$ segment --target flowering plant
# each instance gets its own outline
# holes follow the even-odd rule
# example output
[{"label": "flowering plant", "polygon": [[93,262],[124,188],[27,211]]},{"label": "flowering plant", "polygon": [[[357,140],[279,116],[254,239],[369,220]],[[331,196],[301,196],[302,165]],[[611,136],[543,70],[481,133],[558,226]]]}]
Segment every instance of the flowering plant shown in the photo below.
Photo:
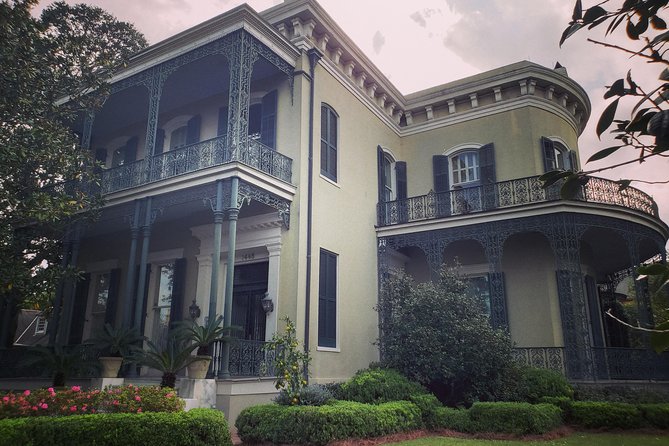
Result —
[{"label": "flowering plant", "polygon": [[56,391],[51,387],[47,389],[27,390],[19,394],[11,392],[0,396],[0,419],[33,416],[58,416],[100,413],[174,412],[183,410],[184,406],[183,400],[177,397],[173,390],[150,386],[140,387],[132,385],[118,387],[108,387],[102,390],[97,390],[82,391],[79,386],[73,386],[69,389]]}]

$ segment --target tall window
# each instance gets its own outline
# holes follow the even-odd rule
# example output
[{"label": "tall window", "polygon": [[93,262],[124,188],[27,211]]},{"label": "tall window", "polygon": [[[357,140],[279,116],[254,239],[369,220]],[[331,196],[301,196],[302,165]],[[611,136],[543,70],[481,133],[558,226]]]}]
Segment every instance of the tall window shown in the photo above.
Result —
[{"label": "tall window", "polygon": [[329,106],[324,104],[321,108],[321,174],[334,181],[337,181],[337,161],[338,139],[338,117],[334,110]]},{"label": "tall window", "polygon": [[472,183],[478,182],[480,178],[479,161],[478,152],[470,151],[459,153],[451,157],[451,174],[453,187],[458,185],[463,186]]},{"label": "tall window", "polygon": [[320,254],[319,285],[318,329],[318,347],[336,348],[336,322],[337,318],[336,314],[337,284],[337,255],[328,251],[321,249]]},{"label": "tall window", "polygon": [[544,163],[544,170],[547,172],[554,170],[569,170],[578,168],[576,156],[576,152],[568,149],[565,145],[558,141],[546,137],[542,137],[541,140],[542,151]]},{"label": "tall window", "polygon": [[188,130],[187,124],[172,131],[170,135],[170,150],[173,150],[182,147],[186,145]]},{"label": "tall window", "polygon": [[158,294],[155,302],[152,340],[156,345],[161,346],[167,342],[172,304],[173,290],[174,264],[164,264],[159,266],[158,283]]},{"label": "tall window", "polygon": [[393,200],[395,195],[393,186],[394,184],[393,178],[394,176],[394,168],[393,170],[394,160],[386,153],[383,159],[383,172],[384,174],[383,179],[384,183],[383,186],[384,202],[388,202]]},{"label": "tall window", "polygon": [[94,337],[100,335],[104,326],[107,307],[109,299],[109,294],[111,282],[111,272],[98,273],[100,274],[93,275],[93,283],[94,287],[90,310],[91,326],[90,324],[91,336]]}]

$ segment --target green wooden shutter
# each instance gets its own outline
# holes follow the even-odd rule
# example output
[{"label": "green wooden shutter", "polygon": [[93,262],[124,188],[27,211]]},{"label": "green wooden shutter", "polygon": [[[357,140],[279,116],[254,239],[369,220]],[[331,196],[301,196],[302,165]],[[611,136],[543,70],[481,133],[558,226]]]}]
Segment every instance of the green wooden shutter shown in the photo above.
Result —
[{"label": "green wooden shutter", "polygon": [[553,141],[545,137],[541,137],[541,146],[543,158],[544,166],[544,172],[554,171],[557,168],[555,162],[555,152],[554,145]]},{"label": "green wooden shutter", "polygon": [[158,128],[156,134],[154,151],[153,155],[159,155],[163,153],[164,149],[165,132],[163,128]]},{"label": "green wooden shutter", "polygon": [[261,116],[261,143],[271,148],[276,148],[276,129],[277,107],[277,91],[275,90],[265,95],[262,99]]},{"label": "green wooden shutter", "polygon": [[337,276],[337,255],[321,249],[320,255],[319,274],[319,291],[318,328],[318,346],[336,348],[336,298]]},{"label": "green wooden shutter", "polygon": [[124,160],[124,164],[128,164],[132,162],[136,161],[138,142],[138,137],[133,135],[127,142],[125,148]]},{"label": "green wooden shutter", "polygon": [[402,161],[398,161],[395,163],[396,177],[396,183],[397,190],[396,197],[398,200],[407,199],[407,163]]},{"label": "green wooden shutter", "polygon": [[116,322],[116,316],[118,299],[120,280],[121,270],[117,268],[111,270],[110,273],[109,285],[107,301],[105,313],[105,323],[108,323],[114,326]]},{"label": "green wooden shutter", "polygon": [[89,287],[91,278],[91,274],[85,273],[80,281],[77,282],[75,290],[72,316],[69,335],[68,344],[72,345],[81,344],[83,336],[83,331],[86,318],[86,310],[88,298]]},{"label": "green wooden shutter", "polygon": [[183,311],[185,287],[186,269],[186,258],[176,259],[174,263],[174,267],[172,285],[172,292],[170,314],[170,327],[173,328],[176,322],[183,320]]},{"label": "green wooden shutter", "polygon": [[482,209],[486,210],[497,208],[496,176],[495,168],[494,143],[490,143],[483,146],[479,149],[479,163],[481,187],[482,199]]},{"label": "green wooden shutter", "polygon": [[200,141],[200,137],[201,117],[200,115],[196,115],[189,120],[187,124],[187,131],[186,144],[191,144],[196,143]]},{"label": "green wooden shutter", "polygon": [[385,183],[384,154],[384,152],[381,146],[377,146],[377,155],[378,189],[378,201],[380,204],[385,202],[385,195],[384,193]]},{"label": "green wooden shutter", "polygon": [[433,155],[433,168],[434,188],[434,192],[438,193],[442,192],[446,192],[450,190],[449,179],[449,158],[444,155]]},{"label": "green wooden shutter", "polygon": [[570,149],[569,154],[569,169],[573,171],[578,171],[578,164],[577,155],[575,151]]}]

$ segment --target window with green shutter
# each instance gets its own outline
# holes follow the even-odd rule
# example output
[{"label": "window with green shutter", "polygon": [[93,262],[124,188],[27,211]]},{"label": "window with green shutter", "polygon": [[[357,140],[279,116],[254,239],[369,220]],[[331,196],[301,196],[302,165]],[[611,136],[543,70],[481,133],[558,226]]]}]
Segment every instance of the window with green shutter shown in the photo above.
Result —
[{"label": "window with green shutter", "polygon": [[336,313],[337,309],[337,255],[331,252],[321,249],[320,254],[319,279],[318,334],[318,347],[336,348],[336,344],[337,330],[336,325],[337,317]]}]

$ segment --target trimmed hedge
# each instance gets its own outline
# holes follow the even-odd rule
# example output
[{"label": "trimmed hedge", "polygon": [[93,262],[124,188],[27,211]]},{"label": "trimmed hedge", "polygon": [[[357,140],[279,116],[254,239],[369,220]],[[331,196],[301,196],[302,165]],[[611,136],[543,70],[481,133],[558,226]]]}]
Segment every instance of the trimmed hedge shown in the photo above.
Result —
[{"label": "trimmed hedge", "polygon": [[448,429],[460,432],[472,432],[472,428],[468,410],[464,409],[458,409],[447,407],[441,407],[436,410],[435,417],[435,424],[434,428]]},{"label": "trimmed hedge", "polygon": [[31,446],[35,445],[66,446],[81,444],[93,444],[109,446],[126,446],[132,444],[141,444],[147,446],[161,446],[165,445],[182,446],[207,446],[211,445],[232,446],[231,439],[227,423],[222,412],[211,409],[194,409],[188,412],[127,414],[129,413],[79,415],[64,417],[42,417],[20,418],[0,420],[0,446]]},{"label": "trimmed hedge", "polygon": [[424,426],[429,429],[432,429],[437,426],[438,421],[438,410],[443,407],[440,401],[433,394],[427,393],[425,394],[409,396],[409,400],[419,408]]},{"label": "trimmed hedge", "polygon": [[572,398],[574,394],[574,390],[565,377],[561,373],[551,370],[536,368],[526,368],[521,371],[518,382],[516,383],[515,396],[519,401],[525,401],[531,403],[538,403],[542,398],[549,397],[561,397]]},{"label": "trimmed hedge", "polygon": [[641,404],[637,406],[641,412],[643,417],[647,423],[651,426],[662,429],[669,429],[669,404]]},{"label": "trimmed hedge", "polygon": [[235,423],[240,437],[244,443],[272,442],[278,444],[310,444],[323,445],[332,441],[350,438],[371,438],[420,428],[422,424],[420,409],[414,404],[407,401],[399,401],[374,405],[348,401],[338,401],[332,404],[321,406],[282,406],[273,404],[254,406],[244,409],[237,418]]},{"label": "trimmed hedge", "polygon": [[472,431],[479,432],[489,432],[510,433],[522,435],[527,434],[541,434],[557,428],[562,424],[562,412],[557,406],[550,404],[537,404],[506,402],[476,402],[469,410]]},{"label": "trimmed hedge", "polygon": [[391,369],[366,369],[358,372],[348,381],[341,385],[340,394],[340,398],[345,400],[371,404],[377,404],[394,401],[405,400],[409,401],[411,397],[428,393],[426,389],[419,384],[411,381],[399,372]]},{"label": "trimmed hedge", "polygon": [[567,416],[567,423],[588,428],[605,428],[634,429],[643,426],[644,422],[642,413],[636,405],[626,403],[606,402],[575,401],[570,404]]}]

